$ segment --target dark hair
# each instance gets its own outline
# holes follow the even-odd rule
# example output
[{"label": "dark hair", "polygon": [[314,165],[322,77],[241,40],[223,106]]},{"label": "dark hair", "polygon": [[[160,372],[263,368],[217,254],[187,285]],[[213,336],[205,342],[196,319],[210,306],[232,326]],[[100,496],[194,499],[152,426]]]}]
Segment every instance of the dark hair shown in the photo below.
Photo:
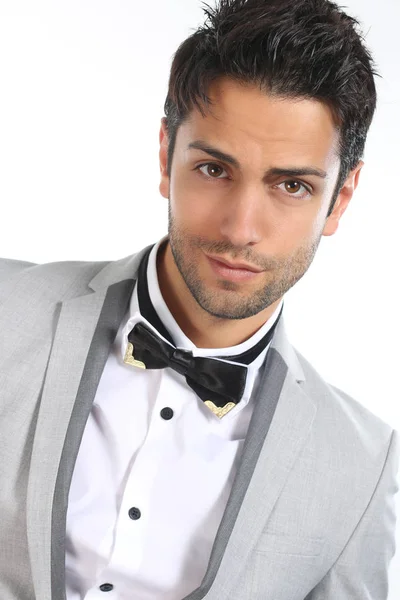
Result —
[{"label": "dark hair", "polygon": [[338,5],[327,0],[220,0],[214,10],[206,4],[203,10],[207,17],[203,26],[198,29],[180,45],[173,58],[166,101],[164,107],[169,140],[168,153],[168,172],[170,176],[177,131],[195,105],[205,117],[204,108],[212,104],[207,92],[211,83],[220,77],[227,76],[239,82],[257,84],[268,93],[285,98],[310,98],[319,100],[329,105],[340,133],[340,171],[328,215],[332,210],[337,197],[349,172],[357,165],[363,154],[367,134],[376,106],[375,72],[372,58],[358,29],[359,22],[341,11]]}]

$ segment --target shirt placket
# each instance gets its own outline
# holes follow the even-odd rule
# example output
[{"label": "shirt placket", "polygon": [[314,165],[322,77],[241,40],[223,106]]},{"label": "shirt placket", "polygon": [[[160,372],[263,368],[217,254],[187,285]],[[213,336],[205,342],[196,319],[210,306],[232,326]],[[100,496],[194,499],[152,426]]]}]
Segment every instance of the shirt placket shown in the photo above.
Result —
[{"label": "shirt placket", "polygon": [[146,558],[143,553],[144,543],[152,517],[148,510],[150,504],[158,510],[162,510],[162,502],[154,504],[154,498],[161,497],[155,484],[159,470],[167,467],[170,462],[176,460],[176,450],[171,429],[178,427],[178,418],[183,408],[182,402],[177,401],[176,395],[171,394],[171,390],[176,389],[176,384],[171,377],[168,368],[162,374],[159,392],[150,419],[147,435],[130,469],[125,486],[113,536],[114,542],[107,567],[100,573],[96,583],[85,595],[85,600],[120,600],[127,592],[127,582],[130,578],[129,595],[135,588],[131,586],[136,577],[140,577],[140,573]]}]

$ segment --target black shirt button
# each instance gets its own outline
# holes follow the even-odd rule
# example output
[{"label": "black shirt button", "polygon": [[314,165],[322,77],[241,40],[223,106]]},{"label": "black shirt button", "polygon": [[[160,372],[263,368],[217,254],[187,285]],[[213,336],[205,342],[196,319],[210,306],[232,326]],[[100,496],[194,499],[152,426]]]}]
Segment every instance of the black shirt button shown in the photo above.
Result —
[{"label": "black shirt button", "polygon": [[161,417],[166,420],[170,420],[173,416],[173,414],[174,414],[172,409],[168,407],[166,407],[162,409],[160,413]]},{"label": "black shirt button", "polygon": [[99,589],[104,592],[108,592],[113,590],[114,586],[112,584],[108,583],[101,584]]},{"label": "black shirt button", "polygon": [[141,517],[141,513],[139,509],[135,507],[131,507],[133,508],[130,508],[128,513],[130,518],[133,520],[137,520]]}]

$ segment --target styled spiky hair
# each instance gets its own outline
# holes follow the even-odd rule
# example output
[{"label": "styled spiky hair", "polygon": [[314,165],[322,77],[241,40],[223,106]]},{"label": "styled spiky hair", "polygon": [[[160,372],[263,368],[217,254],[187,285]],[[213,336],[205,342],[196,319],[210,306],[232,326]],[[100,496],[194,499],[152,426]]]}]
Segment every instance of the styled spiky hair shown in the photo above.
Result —
[{"label": "styled spiky hair", "polygon": [[308,98],[320,100],[330,107],[340,133],[340,171],[329,213],[333,208],[337,196],[350,170],[356,167],[363,154],[367,134],[376,106],[375,70],[370,52],[365,46],[358,21],[342,11],[338,5],[328,0],[219,0],[214,9],[203,2],[206,22],[180,45],[174,56],[169,79],[168,92],[164,107],[169,137],[168,168],[170,173],[177,130],[195,106],[204,114],[211,102],[207,94],[211,83],[220,77],[227,76],[237,81],[255,84],[270,94],[284,98]]}]

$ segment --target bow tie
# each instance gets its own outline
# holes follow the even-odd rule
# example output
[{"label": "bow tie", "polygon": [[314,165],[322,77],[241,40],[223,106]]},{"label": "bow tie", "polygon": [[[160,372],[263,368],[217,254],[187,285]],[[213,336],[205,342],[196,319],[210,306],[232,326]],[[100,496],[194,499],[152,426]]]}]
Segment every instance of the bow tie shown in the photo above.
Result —
[{"label": "bow tie", "polygon": [[125,363],[139,368],[156,369],[170,367],[185,377],[188,384],[214,414],[221,418],[231,410],[240,400],[244,392],[247,374],[247,367],[243,365],[235,365],[216,359],[205,357],[194,357],[192,352],[176,348],[163,340],[141,321],[134,326],[128,337],[128,345],[124,359]]}]

